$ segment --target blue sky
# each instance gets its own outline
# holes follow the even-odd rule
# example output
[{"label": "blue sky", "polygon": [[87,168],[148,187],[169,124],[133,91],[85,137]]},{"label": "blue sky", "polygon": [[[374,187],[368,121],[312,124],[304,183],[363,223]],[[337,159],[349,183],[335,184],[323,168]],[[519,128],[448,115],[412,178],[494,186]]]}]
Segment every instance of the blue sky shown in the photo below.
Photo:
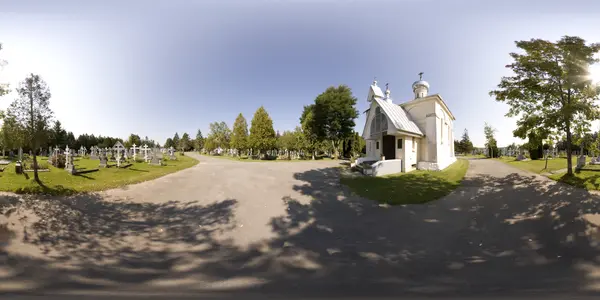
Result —
[{"label": "blue sky", "polygon": [[[338,0],[270,1],[266,0],[210,1],[155,0],[151,1],[18,1],[0,0],[0,40],[5,47],[0,56],[10,62],[0,74],[0,81],[15,84],[30,72],[39,73],[50,85],[53,95],[51,107],[66,129],[78,134],[89,133],[123,137],[135,132],[162,142],[176,132],[187,132],[194,136],[198,128],[206,135],[209,122],[225,121],[231,126],[238,113],[243,113],[249,121],[257,107],[264,105],[279,131],[294,129],[302,109],[330,85],[347,84],[359,100],[357,107],[362,113],[367,107],[366,96],[374,75],[382,85],[389,83],[394,102],[399,103],[412,99],[411,85],[422,70],[431,85],[431,93],[440,93],[456,117],[455,134],[458,138],[466,127],[475,145],[483,145],[483,122],[488,122],[496,128],[499,145],[505,145],[517,140],[512,137],[515,121],[504,117],[508,107],[489,98],[488,92],[498,84],[501,76],[511,74],[503,67],[511,61],[508,53],[516,50],[513,41],[534,38],[555,40],[564,35],[578,35],[591,42],[600,42],[600,1],[517,1],[511,0],[489,1],[432,0],[428,1]],[[0,99],[0,109],[7,107],[14,95]],[[357,120],[357,130],[362,131],[364,116]]]}]

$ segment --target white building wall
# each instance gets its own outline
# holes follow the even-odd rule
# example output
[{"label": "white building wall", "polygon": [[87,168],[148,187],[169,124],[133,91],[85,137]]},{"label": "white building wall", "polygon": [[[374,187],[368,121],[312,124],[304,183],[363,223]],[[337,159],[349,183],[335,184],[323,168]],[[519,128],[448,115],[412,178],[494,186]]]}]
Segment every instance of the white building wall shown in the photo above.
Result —
[{"label": "white building wall", "polygon": [[404,162],[405,172],[409,172],[415,170],[418,160],[419,156],[418,158],[420,140],[419,138],[411,137],[405,137],[404,148]]},{"label": "white building wall", "polygon": [[453,123],[451,118],[449,114],[444,110],[440,104],[436,102],[436,124],[437,128],[436,137],[437,138],[436,145],[436,151],[437,159],[436,161],[440,169],[443,169],[457,160],[454,156],[453,145]]}]

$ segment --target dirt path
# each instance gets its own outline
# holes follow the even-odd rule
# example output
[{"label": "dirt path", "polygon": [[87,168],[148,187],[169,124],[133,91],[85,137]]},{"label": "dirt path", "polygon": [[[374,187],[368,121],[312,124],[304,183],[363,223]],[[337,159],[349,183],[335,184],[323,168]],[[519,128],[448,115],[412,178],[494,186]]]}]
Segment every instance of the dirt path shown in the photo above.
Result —
[{"label": "dirt path", "polygon": [[[198,166],[153,181],[93,195],[58,198],[43,202],[27,199],[20,210],[10,217],[11,222],[28,215],[14,242],[5,247],[4,264],[0,263],[0,289],[7,291],[31,290],[49,293],[126,293],[199,293],[209,291],[224,291],[237,297],[261,294],[307,296],[386,296],[406,294],[436,294],[541,293],[553,294],[597,291],[600,280],[598,233],[592,225],[600,198],[585,191],[553,182],[542,176],[527,173],[493,160],[472,160],[462,187],[450,195],[428,205],[383,208],[370,201],[353,196],[340,185],[335,162],[249,163],[202,157]],[[22,201],[20,197],[4,194],[0,198],[4,203]]]}]

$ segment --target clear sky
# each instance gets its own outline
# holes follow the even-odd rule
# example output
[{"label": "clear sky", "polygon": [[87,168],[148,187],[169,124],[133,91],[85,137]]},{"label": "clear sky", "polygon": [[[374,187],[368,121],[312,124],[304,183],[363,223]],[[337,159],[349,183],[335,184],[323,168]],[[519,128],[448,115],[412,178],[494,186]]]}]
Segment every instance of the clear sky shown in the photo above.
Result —
[{"label": "clear sky", "polygon": [[[498,84],[501,76],[511,74],[503,67],[510,62],[509,52],[515,51],[514,41],[533,38],[556,40],[565,35],[578,35],[591,42],[600,42],[600,1],[510,0],[488,1],[482,0],[466,1],[300,0],[291,1],[245,0],[232,1],[170,0],[52,1],[0,0],[0,40],[6,48],[0,54],[9,64],[0,74],[0,82],[10,82],[13,86],[30,72],[38,73],[47,81],[53,94],[51,107],[66,129],[76,133],[92,133],[126,138],[131,133],[147,136],[162,143],[176,132],[187,132],[194,136],[198,128],[206,135],[209,122],[225,121],[231,126],[238,113],[244,113],[249,123],[257,107],[264,105],[274,121],[275,128],[281,131],[295,128],[302,109],[330,85],[348,84],[359,100],[357,107],[362,113],[367,107],[366,95],[375,75],[382,86],[389,82],[394,102],[401,103],[412,98],[411,83],[418,79],[417,73],[423,71],[433,93],[440,93],[455,116],[455,135],[458,139],[466,127],[475,145],[484,145],[483,126],[486,121],[495,127],[500,147],[518,140],[512,137],[515,121],[504,117],[508,108],[487,95]],[[14,95],[0,98],[0,109],[7,107]],[[357,130],[362,131],[364,119],[363,114],[357,121]]]}]

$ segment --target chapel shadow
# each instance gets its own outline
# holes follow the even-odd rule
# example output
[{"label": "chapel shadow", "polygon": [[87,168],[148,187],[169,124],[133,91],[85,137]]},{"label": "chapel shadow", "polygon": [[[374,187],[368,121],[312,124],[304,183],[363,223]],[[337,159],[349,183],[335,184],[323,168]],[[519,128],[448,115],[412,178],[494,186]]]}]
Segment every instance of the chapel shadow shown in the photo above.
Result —
[{"label": "chapel shadow", "polygon": [[304,182],[294,187],[297,191],[314,199],[310,202],[285,196],[287,215],[272,219],[271,226],[277,237],[268,241],[268,251],[261,250],[265,245],[258,245],[246,251],[227,247],[220,255],[228,260],[216,260],[203,266],[202,271],[220,279],[238,276],[256,276],[268,282],[257,287],[238,289],[239,293],[254,292],[303,296],[327,296],[331,297],[364,296],[372,297],[420,294],[437,295],[489,295],[531,293],[550,295],[561,292],[597,292],[600,279],[590,276],[600,265],[597,260],[600,255],[598,227],[585,220],[584,215],[598,213],[599,196],[559,183],[547,183],[534,176],[529,177],[514,173],[501,178],[483,176],[465,179],[461,187],[444,199],[421,205],[382,207],[373,201],[351,196],[346,188],[338,185],[335,167],[295,174],[295,178]]}]

